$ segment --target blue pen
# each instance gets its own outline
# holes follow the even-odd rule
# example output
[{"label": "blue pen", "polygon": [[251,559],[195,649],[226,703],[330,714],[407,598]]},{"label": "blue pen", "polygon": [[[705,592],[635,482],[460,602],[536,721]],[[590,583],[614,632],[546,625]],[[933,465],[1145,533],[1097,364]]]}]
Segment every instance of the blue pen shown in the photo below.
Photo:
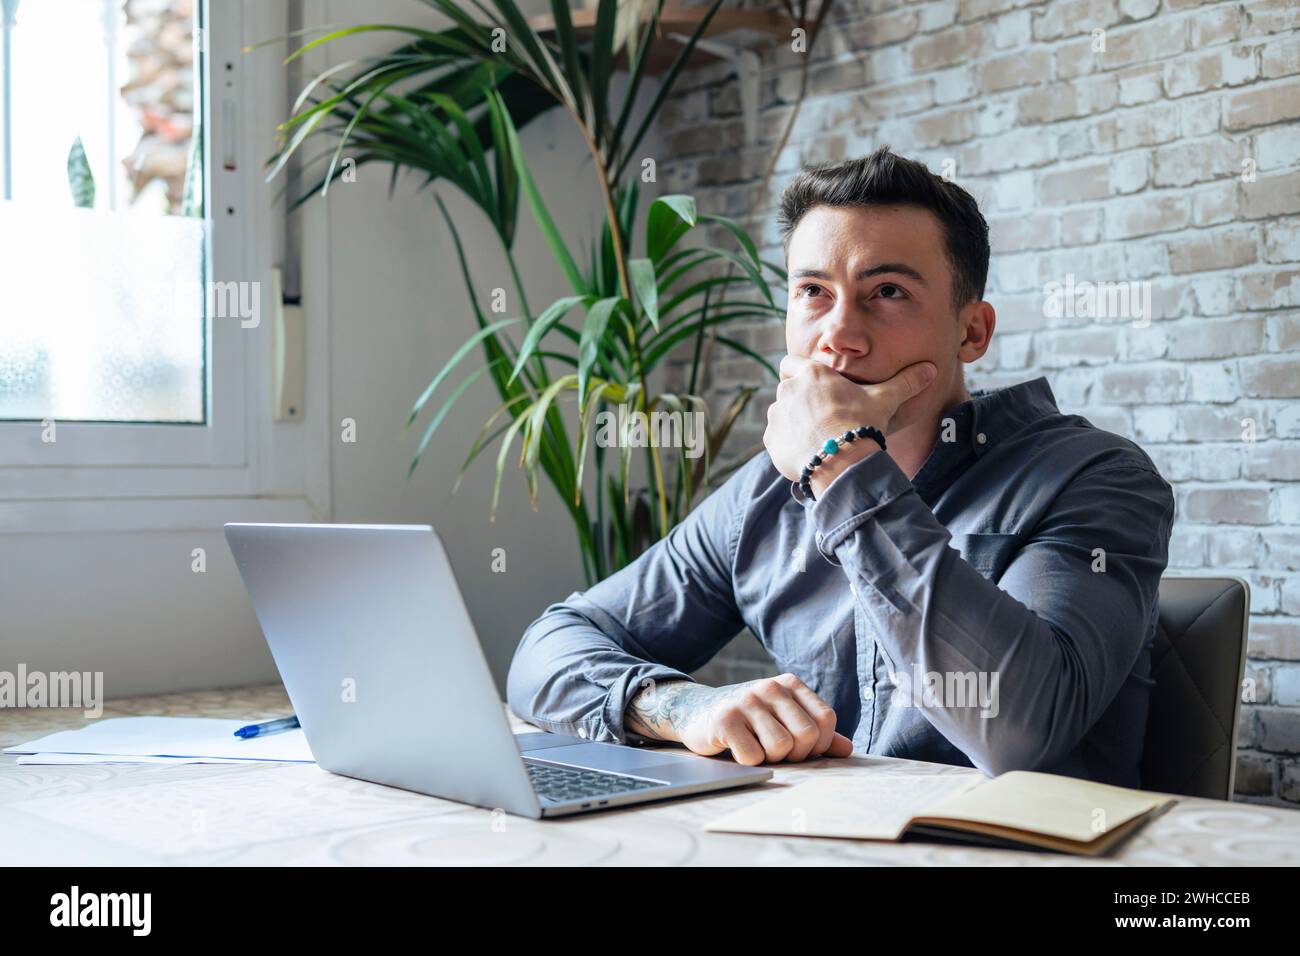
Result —
[{"label": "blue pen", "polygon": [[234,735],[241,738],[250,738],[292,729],[300,726],[297,716],[279,719],[263,723],[244,726],[235,731]]}]

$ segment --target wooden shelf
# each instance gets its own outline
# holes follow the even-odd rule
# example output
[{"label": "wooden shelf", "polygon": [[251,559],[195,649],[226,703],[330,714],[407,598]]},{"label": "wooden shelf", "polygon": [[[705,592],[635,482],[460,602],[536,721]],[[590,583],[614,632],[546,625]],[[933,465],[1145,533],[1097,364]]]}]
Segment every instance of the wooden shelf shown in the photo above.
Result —
[{"label": "wooden shelf", "polygon": [[[713,38],[736,33],[732,46],[753,46],[778,38],[789,38],[794,24],[784,12],[773,10],[747,10],[719,8],[701,36]],[[646,72],[655,75],[665,72],[679,53],[683,43],[670,38],[669,34],[679,34],[689,37],[699,24],[708,8],[665,3],[660,18],[657,34],[647,55]],[[594,8],[573,9],[570,14],[576,35],[582,39],[589,38],[594,29],[597,12]],[[554,32],[554,18],[549,14],[528,17],[529,24],[543,36]],[[687,62],[687,66],[698,66],[719,61],[718,57],[697,47]],[[616,68],[628,69],[626,50],[620,52],[615,64]],[[642,15],[641,24],[647,23],[652,11],[648,10]]]}]

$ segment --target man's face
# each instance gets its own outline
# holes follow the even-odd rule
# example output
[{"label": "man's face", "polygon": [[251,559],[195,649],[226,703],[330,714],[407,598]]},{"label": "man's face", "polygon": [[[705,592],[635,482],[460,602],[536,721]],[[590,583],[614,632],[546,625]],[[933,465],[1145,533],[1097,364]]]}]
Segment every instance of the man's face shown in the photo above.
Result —
[{"label": "man's face", "polygon": [[917,361],[930,360],[939,369],[935,383],[901,408],[894,427],[902,427],[928,414],[936,414],[948,398],[961,390],[961,350],[964,331],[951,302],[952,270],[946,257],[941,224],[930,211],[910,206],[843,207],[816,206],[803,216],[790,239],[788,255],[789,289],[786,329],[787,352],[823,362],[858,383],[879,383]]}]

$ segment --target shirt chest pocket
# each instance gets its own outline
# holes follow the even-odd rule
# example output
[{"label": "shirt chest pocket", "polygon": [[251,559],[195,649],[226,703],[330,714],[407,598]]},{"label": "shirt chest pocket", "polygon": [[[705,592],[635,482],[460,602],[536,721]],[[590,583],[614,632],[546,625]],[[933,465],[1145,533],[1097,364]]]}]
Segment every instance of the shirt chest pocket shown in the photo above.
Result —
[{"label": "shirt chest pocket", "polygon": [[969,564],[990,580],[997,581],[1014,558],[1020,547],[1020,537],[1009,533],[969,533],[952,535],[951,546],[958,550]]}]

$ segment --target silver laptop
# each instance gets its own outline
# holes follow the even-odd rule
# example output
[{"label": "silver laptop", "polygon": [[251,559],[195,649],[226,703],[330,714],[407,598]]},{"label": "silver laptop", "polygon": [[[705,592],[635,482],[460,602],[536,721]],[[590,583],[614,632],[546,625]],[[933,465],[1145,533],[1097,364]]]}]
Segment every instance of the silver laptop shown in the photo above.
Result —
[{"label": "silver laptop", "polygon": [[319,767],[339,774],[534,818],[564,815],[757,783],[772,777],[771,769],[742,766],[726,758],[666,753],[544,732],[513,734],[441,540],[430,526],[331,525],[226,523],[226,537],[293,706]]}]

